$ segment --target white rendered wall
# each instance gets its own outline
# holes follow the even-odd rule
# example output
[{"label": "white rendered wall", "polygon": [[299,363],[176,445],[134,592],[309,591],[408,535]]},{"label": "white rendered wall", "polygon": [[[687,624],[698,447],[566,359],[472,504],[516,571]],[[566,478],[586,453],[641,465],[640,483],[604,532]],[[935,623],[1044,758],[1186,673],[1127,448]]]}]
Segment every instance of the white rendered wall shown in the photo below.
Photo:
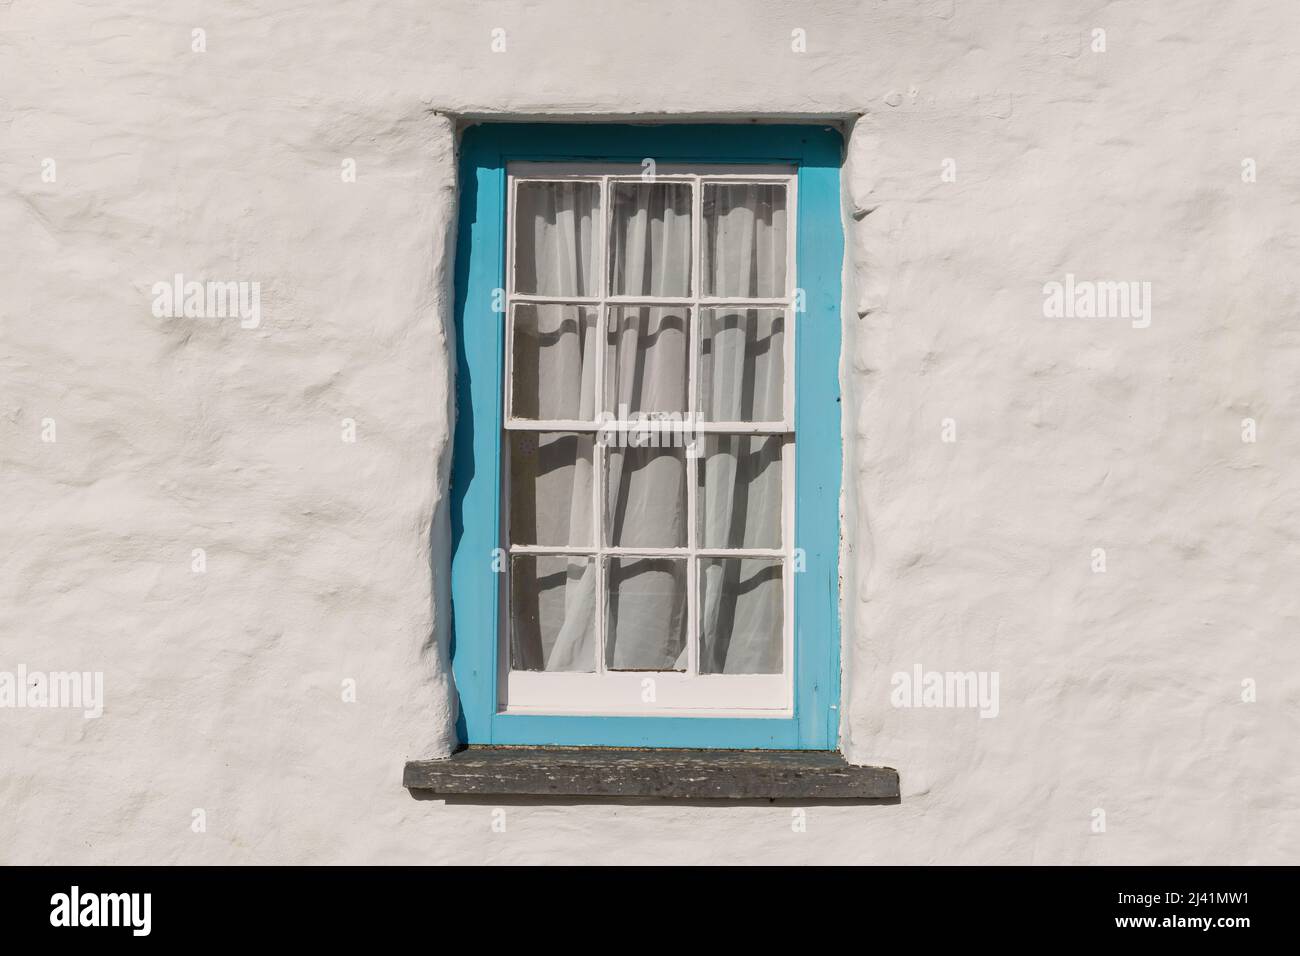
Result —
[{"label": "white rendered wall", "polygon": [[[103,671],[107,701],[99,720],[66,710],[0,709],[0,863],[439,862],[1295,862],[1300,851],[1300,496],[1300,171],[1299,8],[1288,0],[758,2],[619,4],[360,0],[322,4],[0,0],[0,235],[5,236],[0,337],[0,669]],[[414,800],[399,784],[405,759],[448,753],[455,705],[446,666],[446,499],[451,425],[450,268],[454,246],[456,121],[483,116],[826,118],[850,128],[846,165],[844,743],[849,759],[897,766],[904,788],[898,806],[810,807],[798,833],[789,806],[509,805],[504,834],[492,830],[494,804]],[[188,278],[261,282],[261,324],[153,317],[150,288],[180,272]],[[1081,278],[1151,282],[1151,324],[1042,317],[1044,282]],[[891,707],[891,674],[923,668],[999,672],[1000,713]]]}]

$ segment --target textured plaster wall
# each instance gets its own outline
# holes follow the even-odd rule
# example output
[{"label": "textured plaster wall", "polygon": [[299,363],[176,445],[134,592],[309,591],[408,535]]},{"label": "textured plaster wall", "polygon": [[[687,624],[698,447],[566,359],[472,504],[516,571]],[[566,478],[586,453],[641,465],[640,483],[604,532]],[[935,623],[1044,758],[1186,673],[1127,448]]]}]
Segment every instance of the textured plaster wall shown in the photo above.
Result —
[{"label": "textured plaster wall", "polygon": [[[1300,561],[1300,331],[1298,327],[1300,8],[1285,0],[995,3],[990,0],[650,3],[339,0],[327,4],[0,0],[0,234],[6,239],[0,302],[0,670],[102,670],[107,701],[97,721],[68,710],[0,709],[0,862],[1295,862],[1300,854],[1300,603],[1295,582]],[[827,118],[850,128],[846,161],[844,748],[852,759],[901,769],[900,805],[806,807],[806,832],[792,831],[792,807],[515,803],[506,808],[506,833],[492,832],[494,804],[415,801],[398,784],[404,759],[448,752],[455,705],[446,665],[445,522],[451,407],[449,275],[454,242],[456,122],[483,114]],[[1152,282],[1153,321],[1043,319],[1041,286],[1070,272],[1081,278]],[[179,272],[192,279],[261,282],[262,323],[153,317],[150,288]],[[998,671],[1000,713],[892,708],[890,676],[919,664],[930,670]],[[1256,420],[1258,441],[1242,442],[1242,419]],[[1242,182],[1243,159],[1256,160],[1257,182]]]}]

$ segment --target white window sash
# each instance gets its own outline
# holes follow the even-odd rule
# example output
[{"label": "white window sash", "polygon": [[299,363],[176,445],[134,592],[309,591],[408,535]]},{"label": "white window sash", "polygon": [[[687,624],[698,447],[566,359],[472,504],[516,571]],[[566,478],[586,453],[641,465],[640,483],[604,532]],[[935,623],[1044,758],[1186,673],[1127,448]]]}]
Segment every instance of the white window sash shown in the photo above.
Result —
[{"label": "white window sash", "polygon": [[[501,577],[498,664],[499,711],[509,714],[790,717],[793,699],[794,655],[794,594],[795,328],[797,177],[793,166],[660,165],[653,180],[692,184],[692,296],[612,296],[609,289],[610,183],[645,181],[640,164],[510,163],[507,168],[508,190],[505,327],[505,416],[502,459],[510,452],[504,436],[512,431],[593,433],[612,428],[641,429],[655,419],[611,420],[534,420],[513,417],[514,306],[521,303],[589,306],[597,312],[595,383],[598,409],[604,403],[605,386],[604,336],[610,308],[621,306],[674,306],[689,309],[688,429],[699,434],[783,435],[781,468],[782,482],[781,548],[720,549],[697,546],[697,458],[687,455],[687,546],[679,548],[631,548],[603,545],[607,468],[605,444],[594,443],[593,547],[566,547],[509,544],[509,467],[502,468],[501,508],[503,545],[509,555],[592,556],[596,598],[594,630],[596,653],[593,673],[510,670],[510,563]],[[784,422],[699,422],[697,360],[700,344],[700,312],[711,307],[784,309]],[[699,618],[698,567],[700,558],[763,558],[781,561],[783,610],[782,673],[772,675],[698,673]],[[713,183],[782,183],[786,190],[786,297],[779,298],[702,296],[703,185]],[[596,296],[549,296],[516,292],[516,201],[518,185],[522,182],[584,181],[600,184],[599,252]],[[687,563],[687,671],[614,671],[606,667],[605,636],[607,605],[605,561],[611,557],[683,557]],[[654,703],[644,700],[646,679],[654,681]]]}]

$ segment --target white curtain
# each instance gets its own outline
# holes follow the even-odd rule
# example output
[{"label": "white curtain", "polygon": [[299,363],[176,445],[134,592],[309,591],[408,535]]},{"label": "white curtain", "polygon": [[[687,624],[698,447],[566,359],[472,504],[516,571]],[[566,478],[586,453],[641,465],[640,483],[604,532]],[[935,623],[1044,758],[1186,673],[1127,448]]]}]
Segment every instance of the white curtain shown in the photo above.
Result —
[{"label": "white curtain", "polygon": [[[596,575],[593,559],[558,556],[516,556],[511,563],[511,666],[517,669],[583,672],[595,670]],[[596,310],[549,304],[516,306],[513,313],[514,339],[511,391],[512,414],[517,418],[592,420],[595,408]],[[510,462],[510,527],[512,543],[552,546],[594,546],[591,502],[595,487],[593,438],[570,433],[514,432],[507,451]],[[598,183],[521,183],[516,200],[515,281],[517,291],[550,296],[592,296],[598,292]]]},{"label": "white curtain", "polygon": [[[519,418],[594,418],[595,362],[605,362],[603,409],[619,417],[687,413],[691,341],[689,309],[676,306],[613,307],[601,331],[593,311],[574,306],[516,306],[511,408]],[[781,435],[709,435],[699,460],[689,459],[681,443],[606,448],[605,543],[630,548],[687,547],[687,480],[697,482],[697,545],[709,548],[776,548],[782,545]],[[780,308],[701,309],[697,405],[703,418],[720,423],[783,420],[785,314]],[[782,573],[780,560],[726,557],[701,560],[698,570],[699,662],[701,673],[777,673],[782,669]],[[594,668],[595,568],[591,558],[517,556],[512,563],[511,616],[513,668],[587,672]],[[785,291],[786,227],[782,187],[744,184],[705,184],[700,258],[705,295],[782,298]],[[689,297],[692,266],[691,188],[685,183],[612,183],[607,287],[612,294]],[[605,666],[619,670],[684,670],[689,632],[686,557],[610,557],[606,575]],[[584,435],[517,432],[511,436],[511,541],[522,544],[592,546],[593,453]],[[597,295],[599,197],[595,184],[521,183],[517,204],[516,285],[519,291],[550,295]]]}]

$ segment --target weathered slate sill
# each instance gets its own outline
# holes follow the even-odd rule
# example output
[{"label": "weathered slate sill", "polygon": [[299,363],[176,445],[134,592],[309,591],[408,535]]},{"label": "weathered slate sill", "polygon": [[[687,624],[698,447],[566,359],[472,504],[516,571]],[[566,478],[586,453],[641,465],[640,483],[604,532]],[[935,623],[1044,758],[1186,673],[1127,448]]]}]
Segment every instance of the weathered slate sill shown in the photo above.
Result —
[{"label": "weathered slate sill", "polygon": [[423,794],[447,795],[637,797],[676,799],[898,799],[900,778],[893,768],[848,765],[839,753],[820,751],[764,751],[472,746],[441,760],[409,761],[404,767],[403,786]]}]

